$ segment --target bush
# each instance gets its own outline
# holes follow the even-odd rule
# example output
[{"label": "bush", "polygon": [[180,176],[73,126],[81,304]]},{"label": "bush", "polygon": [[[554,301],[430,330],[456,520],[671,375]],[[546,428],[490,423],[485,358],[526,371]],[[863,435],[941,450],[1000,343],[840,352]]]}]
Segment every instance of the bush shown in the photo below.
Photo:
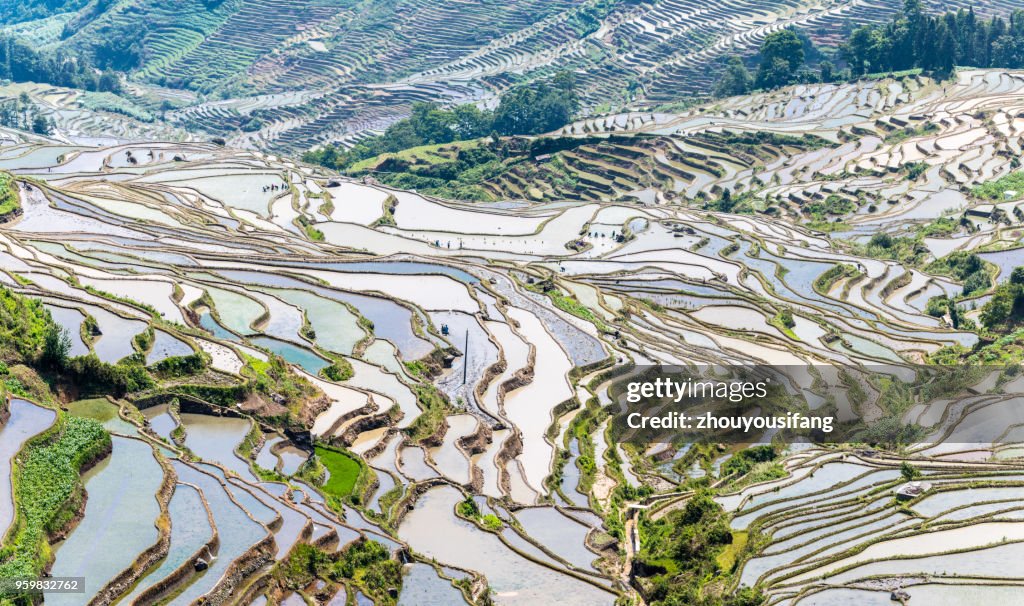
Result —
[{"label": "bush", "polygon": [[773,446],[769,445],[758,445],[738,452],[723,464],[721,470],[721,475],[726,475],[734,473],[742,475],[748,472],[758,463],[771,461],[775,460],[778,455]]},{"label": "bush", "polygon": [[83,392],[110,393],[119,397],[127,393],[143,390],[155,386],[152,378],[138,361],[131,358],[113,365],[102,361],[93,353],[70,360],[67,369],[73,381]]},{"label": "bush", "polygon": [[973,293],[979,292],[983,292],[991,287],[991,280],[988,274],[983,271],[976,271],[968,276],[964,282],[963,291],[963,295],[967,296]]},{"label": "bush", "polygon": [[187,356],[175,356],[164,359],[156,363],[152,368],[163,377],[178,377],[197,374],[205,370],[207,366],[206,360],[203,354],[197,352]]},{"label": "bush", "polygon": [[905,481],[910,481],[915,480],[921,477],[921,471],[906,461],[902,461],[900,468],[901,475]]},{"label": "bush", "polygon": [[16,359],[27,363],[36,362],[43,353],[47,337],[54,339],[54,333],[61,329],[52,320],[49,313],[38,299],[29,298],[18,294],[6,287],[0,286],[0,354],[9,359]]},{"label": "bush", "polygon": [[17,183],[9,173],[4,172],[0,172],[0,218],[5,217],[20,208],[20,200]]},{"label": "bush", "polygon": [[54,368],[62,368],[66,366],[71,345],[71,340],[66,330],[54,324],[49,324],[46,329],[42,356],[41,360],[44,364]]},{"label": "bush", "polygon": [[354,372],[350,364],[347,360],[341,359],[322,369],[321,372],[326,378],[336,382],[342,382],[346,381],[352,377]]},{"label": "bush", "polygon": [[1012,282],[1002,284],[997,287],[991,298],[982,308],[979,318],[983,326],[991,331],[1007,331],[1024,322],[1024,285],[1016,283]]},{"label": "bush", "polygon": [[795,327],[796,323],[794,319],[792,311],[788,308],[783,308],[779,313],[778,317],[780,322],[783,326],[787,328],[791,328]]}]

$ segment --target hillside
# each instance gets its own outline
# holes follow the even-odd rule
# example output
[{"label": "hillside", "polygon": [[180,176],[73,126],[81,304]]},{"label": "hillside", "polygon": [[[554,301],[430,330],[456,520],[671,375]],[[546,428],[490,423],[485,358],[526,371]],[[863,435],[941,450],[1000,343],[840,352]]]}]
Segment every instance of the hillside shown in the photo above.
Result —
[{"label": "hillside", "polygon": [[[917,75],[837,85],[795,86],[678,112],[617,114],[568,124],[557,138],[489,138],[411,149],[356,165],[356,170],[438,167],[491,145],[508,147],[504,173],[474,183],[495,200],[466,203],[382,185],[380,171],[355,180],[276,155],[208,143],[158,142],[83,147],[3,128],[0,167],[13,175],[22,213],[0,226],[0,274],[10,345],[0,352],[0,389],[13,395],[0,447],[20,451],[17,482],[18,530],[0,556],[0,571],[38,572],[69,517],[82,516],[52,559],[54,577],[86,570],[96,601],[132,603],[284,603],[368,596],[377,604],[422,603],[611,605],[632,599],[654,605],[760,606],[791,598],[801,606],[827,604],[851,591],[858,603],[885,602],[896,589],[939,605],[957,590],[1000,595],[1018,575],[1010,556],[1020,547],[1021,445],[1005,429],[1020,422],[1024,312],[1020,152],[1024,139],[1024,72],[964,69],[945,85]],[[682,367],[710,381],[733,366],[778,377],[783,385],[755,406],[832,417],[851,443],[791,445],[791,434],[761,432],[731,441],[648,440],[624,432],[621,396],[656,363]],[[110,458],[82,479],[89,498],[82,503],[76,453]],[[901,501],[908,479],[932,487]],[[43,460],[61,461],[60,473],[45,475]]]},{"label": "hillside", "polygon": [[183,604],[188,606],[297,605],[822,606],[834,604],[1015,604],[1024,602],[1017,562],[1024,551],[1024,376],[1024,13],[1018,0],[989,0],[968,11],[964,2],[853,0],[650,0],[149,0],[41,0],[0,4],[0,345],[0,606],[41,603],[9,578],[85,577],[82,594],[45,593],[46,606]]},{"label": "hillside", "polygon": [[[136,101],[153,109],[169,109],[165,117],[179,127],[230,137],[232,144],[296,151],[330,140],[355,140],[368,130],[379,130],[408,112],[412,102],[488,102],[515,83],[545,77],[562,69],[576,72],[587,108],[669,103],[709,91],[728,55],[752,56],[767,33],[796,25],[816,44],[828,48],[859,24],[884,22],[898,9],[897,3],[863,0],[762,2],[758,0],[738,0],[713,8],[694,0],[530,0],[512,3],[481,1],[454,4],[435,0],[325,0],[102,1],[82,5],[78,2],[10,4],[5,12],[10,31],[41,43],[43,47],[84,53],[100,68],[111,67],[129,73]],[[1012,0],[987,0],[974,4],[979,15],[1006,14],[1018,4]],[[966,0],[933,0],[931,9],[955,9],[970,5]]]}]

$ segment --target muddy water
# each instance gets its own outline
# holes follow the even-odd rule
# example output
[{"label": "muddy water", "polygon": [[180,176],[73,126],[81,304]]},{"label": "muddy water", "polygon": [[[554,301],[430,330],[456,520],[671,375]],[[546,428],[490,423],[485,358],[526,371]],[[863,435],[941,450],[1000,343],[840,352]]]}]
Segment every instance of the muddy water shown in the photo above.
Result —
[{"label": "muddy water", "polygon": [[857,554],[826,565],[820,568],[791,579],[796,582],[819,576],[825,575],[845,567],[870,560],[892,559],[904,556],[928,555],[946,551],[973,548],[1003,542],[1024,540],[1024,523],[1014,522],[988,522],[953,529],[921,534],[874,543]]},{"label": "muddy water", "polygon": [[442,445],[438,447],[430,449],[430,454],[438,468],[445,476],[461,484],[468,483],[470,479],[469,462],[465,455],[457,448],[456,443],[458,439],[470,434],[476,429],[478,422],[474,416],[466,414],[448,416],[449,428],[445,435]]},{"label": "muddy water", "polygon": [[1019,577],[1019,563],[1024,556],[1024,544],[1019,542],[962,553],[939,555],[868,563],[838,574],[829,579],[830,583],[840,584],[872,576],[907,576],[915,574],[925,574],[935,576],[988,577]]},{"label": "muddy water", "polygon": [[[55,562],[52,569],[53,576],[85,577],[86,596],[92,596],[121,571],[133,563],[136,556],[157,541],[158,535],[155,523],[160,511],[155,495],[163,479],[163,471],[157,462],[149,445],[141,441],[115,436],[111,455],[83,476],[88,498],[83,519],[67,539],[55,549]],[[76,606],[84,602],[81,594],[46,594],[46,604]]]},{"label": "muddy water", "polygon": [[177,423],[171,414],[167,405],[159,405],[142,410],[143,414],[149,421],[151,429],[159,436],[171,441],[170,433],[177,427]]},{"label": "muddy water", "polygon": [[285,437],[274,434],[266,434],[263,445],[257,454],[255,460],[256,464],[264,469],[271,470],[277,470],[279,459],[272,451],[274,446],[280,442],[284,441]]},{"label": "muddy water", "polygon": [[402,448],[399,454],[399,464],[401,473],[410,479],[419,481],[428,479],[433,477],[437,477],[437,472],[428,465],[424,459],[424,452],[422,448],[417,446],[410,446]]},{"label": "muddy water", "polygon": [[185,445],[198,456],[207,461],[220,464],[237,473],[243,478],[253,482],[257,481],[246,462],[239,458],[234,451],[249,432],[252,423],[247,419],[223,417],[217,417],[209,415],[183,413],[179,415],[186,432]]},{"label": "muddy water", "polygon": [[188,484],[178,484],[168,506],[171,522],[171,539],[167,556],[137,584],[134,590],[119,602],[123,604],[130,604],[141,593],[166,577],[199,551],[212,538],[214,530],[210,525],[199,491]]},{"label": "muddy water", "polygon": [[508,429],[495,430],[492,434],[492,442],[483,453],[478,454],[473,456],[473,461],[476,466],[480,468],[483,474],[483,487],[482,492],[487,495],[496,498],[503,496],[499,486],[498,469],[494,457],[500,450],[505,440],[510,433]]},{"label": "muddy water", "polygon": [[599,556],[585,547],[585,540],[589,529],[563,515],[551,507],[524,508],[515,514],[525,532],[560,557],[578,568],[594,570],[592,563]]},{"label": "muddy water", "polygon": [[10,417],[6,424],[0,426],[0,539],[6,534],[14,518],[14,510],[11,479],[11,463],[26,441],[50,427],[56,419],[56,413],[52,410],[43,408],[25,400],[15,398],[10,401]]},{"label": "muddy water", "polygon": [[310,374],[317,375],[321,369],[329,365],[328,361],[316,354],[311,350],[289,342],[269,337],[256,337],[251,339],[253,343],[267,349],[280,356],[288,363],[298,365]]},{"label": "muddy water", "polygon": [[100,422],[108,432],[129,436],[135,436],[138,432],[138,427],[120,418],[118,406],[105,399],[93,399],[76,401],[67,405],[68,412],[74,416],[84,418],[89,418]]},{"label": "muddy water", "polygon": [[51,305],[44,305],[50,312],[51,316],[56,323],[66,330],[71,340],[71,347],[68,353],[69,357],[74,357],[85,355],[89,352],[88,346],[82,341],[80,328],[85,316],[78,309],[73,309]]},{"label": "muddy water", "polygon": [[398,602],[398,606],[418,606],[428,604],[440,604],[453,605],[466,603],[460,591],[454,588],[450,582],[438,576],[434,568],[426,564],[414,563],[405,566],[403,572],[402,590]]},{"label": "muddy water", "polygon": [[187,356],[193,353],[192,347],[183,341],[163,331],[155,331],[155,338],[152,348],[146,357],[146,364],[151,365],[170,357],[183,356]]},{"label": "muddy water", "polygon": [[569,443],[570,456],[563,468],[560,487],[563,494],[575,505],[586,506],[588,502],[588,497],[579,491],[579,483],[581,474],[576,462],[580,454],[578,439],[574,438]]},{"label": "muddy water", "polygon": [[397,346],[405,360],[417,359],[428,354],[432,348],[430,343],[418,337],[412,330],[412,312],[389,299],[335,290],[302,281],[292,277],[264,272],[237,270],[223,270],[218,272],[229,279],[274,287],[303,289],[332,300],[352,305],[365,317],[374,324],[374,333],[377,337],[389,340]]},{"label": "muddy water", "polygon": [[387,472],[375,469],[376,474],[378,481],[378,487],[372,496],[368,505],[369,509],[377,513],[382,513],[381,506],[379,500],[381,497],[393,489],[397,485],[393,476]]},{"label": "muddy water", "polygon": [[364,337],[365,333],[358,323],[358,319],[344,304],[321,297],[304,290],[282,289],[265,289],[291,304],[296,305],[304,310],[309,321],[316,333],[316,341],[318,345],[333,352],[350,355],[356,343]]},{"label": "muddy water", "polygon": [[550,471],[553,449],[545,438],[546,429],[552,421],[551,410],[559,403],[573,395],[565,375],[573,368],[565,353],[547,331],[537,316],[513,307],[508,315],[520,323],[520,332],[536,347],[535,374],[531,383],[507,395],[505,399],[505,409],[507,417],[522,431],[523,451],[519,458],[522,462],[526,483],[535,490],[543,488],[543,479]]},{"label": "muddy water", "polygon": [[452,565],[477,570],[485,574],[494,592],[494,601],[499,604],[538,604],[551,602],[552,596],[558,596],[559,603],[565,606],[592,606],[614,603],[614,595],[582,582],[533,563],[508,550],[497,538],[454,516],[454,507],[463,497],[453,488],[445,486],[433,489],[424,494],[406,517],[399,529],[399,535],[420,553]]},{"label": "muddy water", "polygon": [[102,361],[109,363],[114,363],[123,358],[134,353],[132,342],[133,337],[144,330],[147,325],[142,321],[127,319],[98,307],[91,307],[87,310],[96,319],[102,334],[93,344],[93,350]]},{"label": "muddy water", "polygon": [[889,606],[894,603],[890,599],[890,591],[875,591],[847,588],[831,588],[808,596],[798,601],[797,606]]},{"label": "muddy water", "polygon": [[221,540],[216,559],[211,564],[209,569],[203,573],[176,598],[175,603],[188,604],[210,591],[235,559],[251,546],[261,540],[266,534],[266,529],[253,520],[237,505],[228,496],[221,484],[213,477],[179,462],[173,462],[180,481],[196,485],[200,488],[214,515],[214,522]]},{"label": "muddy water", "polygon": [[278,455],[281,460],[281,472],[285,475],[290,476],[297,472],[299,468],[310,457],[307,452],[292,446],[286,446],[278,451]]}]

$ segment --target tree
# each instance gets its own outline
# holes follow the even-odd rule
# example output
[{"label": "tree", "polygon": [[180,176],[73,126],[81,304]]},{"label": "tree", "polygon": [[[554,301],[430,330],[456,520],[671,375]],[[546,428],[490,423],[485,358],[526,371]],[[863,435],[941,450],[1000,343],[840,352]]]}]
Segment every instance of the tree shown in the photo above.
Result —
[{"label": "tree", "polygon": [[880,61],[880,31],[871,26],[865,25],[856,29],[847,41],[841,48],[841,54],[850,66],[853,75],[858,76],[866,73],[877,66]]},{"label": "tree", "polygon": [[52,131],[52,123],[44,116],[40,114],[36,114],[32,122],[31,128],[33,133],[44,135],[49,135]]},{"label": "tree", "polygon": [[834,74],[835,67],[833,63],[827,60],[821,62],[819,66],[820,72],[820,78],[821,82],[826,83],[833,82],[835,79],[835,72]]},{"label": "tree", "polygon": [[720,198],[715,206],[718,211],[727,213],[732,211],[735,206],[735,202],[732,197],[731,190],[727,188],[724,189]]},{"label": "tree", "polygon": [[60,368],[66,366],[71,346],[71,340],[67,330],[54,324],[50,324],[47,328],[45,335],[42,356],[43,363],[51,367]]},{"label": "tree", "polygon": [[757,86],[764,88],[769,88],[786,85],[792,82],[796,74],[805,61],[804,45],[797,34],[791,30],[786,29],[769,34],[760,48],[761,62],[757,77]]},{"label": "tree", "polygon": [[753,78],[742,61],[738,56],[730,56],[727,61],[727,65],[723,73],[715,87],[714,93],[716,97],[725,97],[741,95],[748,93],[751,89],[753,85]]},{"label": "tree", "polygon": [[120,94],[122,90],[120,79],[116,72],[108,68],[99,76],[97,88],[100,91],[110,92],[116,94]]},{"label": "tree", "polygon": [[[999,331],[1015,327],[1024,321],[1024,284],[1015,281],[1012,273],[1010,282],[999,285],[995,290],[991,298],[982,308],[979,318],[985,328],[992,331]],[[1018,279],[1023,278],[1019,274]]]},{"label": "tree", "polygon": [[464,104],[455,107],[452,111],[452,127],[458,139],[468,140],[486,136],[491,130],[493,118],[489,112],[483,111],[473,104]]},{"label": "tree", "polygon": [[794,78],[794,74],[788,62],[781,58],[775,58],[768,62],[762,63],[758,71],[757,78],[757,84],[759,88],[770,89],[784,86],[793,82]]},{"label": "tree", "polygon": [[788,328],[793,328],[796,324],[792,312],[789,308],[783,308],[779,313],[779,320],[784,327]]},{"label": "tree", "polygon": [[514,88],[504,95],[494,113],[494,129],[503,135],[538,134],[556,129],[568,123],[579,108],[579,100],[575,90],[575,79],[570,72],[561,72],[549,81],[533,85],[525,85]]}]

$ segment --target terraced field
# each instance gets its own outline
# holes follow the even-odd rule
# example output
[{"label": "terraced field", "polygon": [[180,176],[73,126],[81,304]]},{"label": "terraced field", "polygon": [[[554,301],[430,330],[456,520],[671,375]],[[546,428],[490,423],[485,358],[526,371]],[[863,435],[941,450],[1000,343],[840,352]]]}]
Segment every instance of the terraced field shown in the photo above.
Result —
[{"label": "terraced field", "polygon": [[[11,25],[8,31],[31,38],[43,47],[109,54],[113,38],[124,48],[109,61],[132,75],[128,98],[152,109],[168,101],[172,108],[165,116],[173,125],[193,131],[228,136],[232,145],[294,151],[329,141],[352,142],[403,117],[417,100],[447,104],[471,101],[488,104],[515,83],[542,78],[560,69],[576,72],[587,107],[650,107],[709,92],[728,55],[752,56],[769,33],[796,26],[823,47],[835,47],[843,35],[858,25],[887,21],[901,4],[872,0],[789,0],[782,2],[735,0],[711,7],[697,0],[616,1],[574,0],[455,4],[426,0],[403,0],[398,2],[294,0],[154,4],[133,0],[51,15],[38,21]],[[928,9],[951,10],[972,6],[980,16],[1006,15],[1019,5],[1012,0],[929,0]],[[90,117],[77,118],[85,126]]]},{"label": "terraced field", "polygon": [[[499,202],[460,203],[340,178],[277,156],[197,142],[127,143],[94,147],[3,131],[0,167],[15,175],[22,209],[0,228],[0,282],[15,293],[40,300],[71,337],[71,356],[95,354],[99,361],[146,368],[154,383],[116,398],[73,402],[62,415],[93,417],[114,435],[111,452],[83,478],[89,497],[79,522],[53,550],[52,574],[89,577],[89,597],[99,604],[397,603],[535,603],[552,595],[567,603],[602,604],[649,595],[644,579],[653,524],[691,506],[701,477],[728,518],[729,548],[718,561],[726,592],[757,586],[771,604],[885,603],[893,591],[954,603],[975,590],[997,601],[1021,581],[1014,555],[1024,532],[1020,516],[1020,442],[1015,433],[987,440],[978,410],[1013,406],[1024,387],[1011,373],[960,377],[958,404],[946,408],[902,407],[870,374],[884,364],[894,376],[912,375],[941,348],[976,346],[980,335],[945,313],[929,314],[933,296],[960,294],[964,278],[931,263],[953,252],[982,250],[997,281],[1019,264],[1020,200],[985,201],[970,192],[1014,171],[1024,138],[1022,73],[965,70],[944,87],[918,76],[837,86],[809,86],[735,99],[679,114],[631,113],[577,122],[560,134],[587,140],[559,157],[580,182],[572,197],[549,177],[509,173],[487,184]],[[608,418],[633,367],[654,364],[693,368],[761,364],[793,369],[787,380],[805,402],[864,429],[893,418],[910,417],[927,432],[899,458],[883,450],[787,446],[768,479],[734,474],[729,465],[738,447],[702,454],[681,444],[643,448],[619,440]],[[376,585],[351,570],[289,584],[280,578],[312,545],[332,559],[366,549],[366,538],[404,565],[404,576]],[[54,411],[15,398],[0,434],[0,474],[24,442],[53,425]],[[951,229],[930,232],[915,259],[879,255],[865,241],[880,232],[903,236],[943,218]],[[905,479],[904,458],[929,488],[909,501],[893,502]],[[837,199],[854,207],[834,216],[812,206]],[[186,59],[168,60],[153,71],[178,69]],[[0,490],[0,515],[15,509]],[[726,189],[740,207],[720,208]],[[802,6],[787,18],[818,18]],[[963,313],[977,319],[983,301]]]}]

